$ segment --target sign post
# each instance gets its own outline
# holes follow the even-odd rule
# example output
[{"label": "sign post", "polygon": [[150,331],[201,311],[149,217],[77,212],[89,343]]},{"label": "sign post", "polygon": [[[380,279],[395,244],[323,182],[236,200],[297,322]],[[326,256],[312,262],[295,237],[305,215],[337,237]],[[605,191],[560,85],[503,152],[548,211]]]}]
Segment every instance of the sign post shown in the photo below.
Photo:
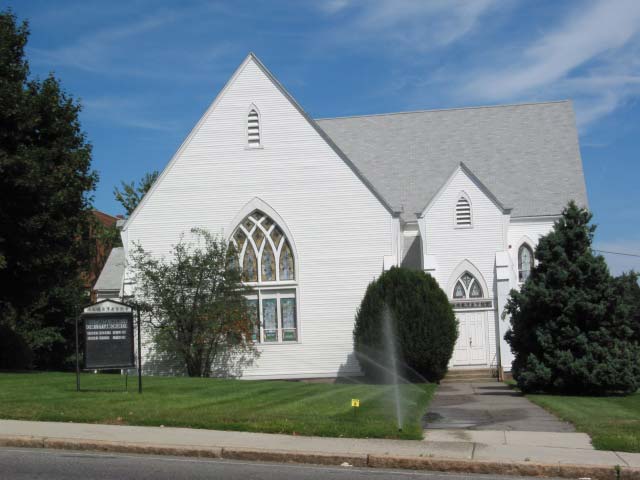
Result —
[{"label": "sign post", "polygon": [[354,418],[357,414],[357,410],[359,409],[360,405],[360,400],[358,399],[352,399],[351,401],[351,405],[353,409],[354,414]]},{"label": "sign post", "polygon": [[79,392],[80,390],[80,382],[79,349],[79,335],[78,330],[79,314],[76,307],[75,312],[75,343],[76,350],[75,348],[76,358],[76,391]]},{"label": "sign post", "polygon": [[[84,328],[83,370],[98,370],[127,369],[135,366],[133,312],[133,308],[129,305],[110,299],[106,299],[85,308],[80,316],[76,318],[76,358],[77,390],[80,391],[79,339],[78,322],[82,320]],[[140,314],[138,309],[138,370],[141,375],[140,328]],[[139,378],[139,392],[141,392],[141,378]]]},{"label": "sign post", "polygon": [[138,306],[137,311],[137,326],[138,348],[138,390],[140,395],[142,392],[142,373],[141,350],[141,324],[140,313],[140,309]]}]

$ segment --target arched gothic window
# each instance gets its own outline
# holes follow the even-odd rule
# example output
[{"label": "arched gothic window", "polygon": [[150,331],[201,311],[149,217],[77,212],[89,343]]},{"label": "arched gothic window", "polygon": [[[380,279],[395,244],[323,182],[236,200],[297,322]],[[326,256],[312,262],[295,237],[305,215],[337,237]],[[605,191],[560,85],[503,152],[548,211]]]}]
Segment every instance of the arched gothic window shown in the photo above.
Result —
[{"label": "arched gothic window", "polygon": [[260,147],[260,121],[259,114],[256,108],[251,108],[248,114],[247,123],[247,136],[248,146],[255,148]]},{"label": "arched gothic window", "polygon": [[524,243],[520,246],[518,253],[518,274],[519,282],[525,282],[530,275],[532,269],[534,265],[534,259],[533,252],[531,248],[528,244]]},{"label": "arched gothic window", "polygon": [[231,240],[238,254],[238,263],[242,271],[244,283],[253,287],[253,293],[247,297],[255,324],[253,338],[254,342],[286,342],[297,341],[298,337],[296,295],[296,265],[290,241],[279,226],[267,215],[259,210],[254,210],[235,229]]},{"label": "arched gothic window", "polygon": [[463,193],[459,198],[456,204],[455,215],[455,223],[456,227],[472,227],[472,219],[471,204],[469,200]]},{"label": "arched gothic window", "polygon": [[456,300],[484,298],[484,296],[482,287],[475,277],[467,271],[463,273],[455,284],[453,292],[453,298]]}]

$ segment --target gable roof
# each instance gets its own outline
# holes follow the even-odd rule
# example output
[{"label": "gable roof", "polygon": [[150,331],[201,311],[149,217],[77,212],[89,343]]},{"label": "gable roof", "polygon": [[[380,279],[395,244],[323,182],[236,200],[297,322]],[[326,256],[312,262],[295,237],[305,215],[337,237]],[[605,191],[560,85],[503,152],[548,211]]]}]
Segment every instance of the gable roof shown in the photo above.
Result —
[{"label": "gable roof", "polygon": [[94,290],[99,291],[107,290],[120,291],[122,284],[125,267],[125,255],[123,247],[113,247],[107,260],[94,286]]},{"label": "gable roof", "polygon": [[141,200],[124,224],[122,229],[126,230],[131,222],[137,215],[154,192],[180,156],[182,152],[189,144],[207,118],[214,109],[229,87],[249,62],[253,62],[292,105],[308,122],[333,150],[351,169],[354,173],[391,214],[399,213],[399,208],[393,208],[356,166],[326,134],[306,112],[256,56],[251,51],[238,67],[185,139],[151,187]]},{"label": "gable roof", "polygon": [[451,182],[458,172],[464,173],[486,196],[492,202],[504,213],[511,213],[512,208],[503,204],[486,186],[463,162],[460,162],[446,180],[430,199],[428,199],[428,203],[420,210],[415,214],[420,217],[424,216],[437,199],[448,187]]},{"label": "gable roof", "polygon": [[479,179],[501,204],[512,208],[512,217],[559,215],[570,199],[587,207],[587,197],[573,109],[570,101],[410,112],[315,120],[317,123],[368,179],[390,204],[403,206],[403,220],[414,220],[448,179],[460,162]]}]

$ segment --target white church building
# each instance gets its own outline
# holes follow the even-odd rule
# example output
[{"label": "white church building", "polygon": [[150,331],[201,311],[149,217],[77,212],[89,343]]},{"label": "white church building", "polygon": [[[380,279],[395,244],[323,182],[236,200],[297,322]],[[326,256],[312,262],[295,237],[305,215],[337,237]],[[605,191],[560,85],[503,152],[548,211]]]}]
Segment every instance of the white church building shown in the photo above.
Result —
[{"label": "white church building", "polygon": [[[512,353],[503,338],[510,321],[501,315],[511,289],[518,289],[533,265],[533,252],[540,237],[548,232],[570,199],[584,206],[588,205],[573,108],[569,101],[408,112],[323,119],[312,119],[252,53],[240,65],[169,162],[156,182],[122,227],[123,250],[115,248],[96,285],[99,298],[128,295],[135,285],[127,284],[126,259],[135,241],[157,256],[168,255],[181,236],[195,227],[204,228],[237,245],[248,284],[254,288],[250,301],[261,322],[255,337],[261,356],[241,372],[243,378],[316,378],[358,374],[360,369],[353,353],[354,316],[369,283],[393,265],[423,270],[433,276],[450,298],[459,322],[459,335],[451,362],[451,369],[485,368],[511,370]],[[151,338],[143,338],[143,368],[150,373],[180,373],[154,354]]]}]

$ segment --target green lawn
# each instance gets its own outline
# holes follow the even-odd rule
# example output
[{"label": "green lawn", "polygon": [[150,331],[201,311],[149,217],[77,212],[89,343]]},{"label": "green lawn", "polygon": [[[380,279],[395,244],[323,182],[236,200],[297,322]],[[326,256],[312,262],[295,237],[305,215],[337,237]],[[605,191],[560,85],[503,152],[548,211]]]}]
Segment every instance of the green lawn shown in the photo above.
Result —
[{"label": "green lawn", "polygon": [[583,397],[548,395],[526,395],[530,400],[555,414],[561,418],[574,424],[577,430],[589,434],[593,441],[594,446],[598,449],[631,452],[640,452],[640,392],[626,397]]},{"label": "green lawn", "polygon": [[[137,394],[137,377],[129,377],[129,392],[124,391],[124,378],[118,375],[98,374],[83,374],[81,380],[83,391],[75,392],[75,375],[67,373],[46,373],[12,374],[0,374],[0,418],[30,420],[183,427],[326,436],[420,439],[423,433],[419,422],[436,388],[433,384],[401,385],[402,408],[405,413],[405,426],[399,433],[396,424],[392,387],[386,385],[309,383],[281,381],[254,381],[167,377],[143,377],[143,395]],[[360,398],[360,408],[355,416],[351,405],[351,398]]]}]

